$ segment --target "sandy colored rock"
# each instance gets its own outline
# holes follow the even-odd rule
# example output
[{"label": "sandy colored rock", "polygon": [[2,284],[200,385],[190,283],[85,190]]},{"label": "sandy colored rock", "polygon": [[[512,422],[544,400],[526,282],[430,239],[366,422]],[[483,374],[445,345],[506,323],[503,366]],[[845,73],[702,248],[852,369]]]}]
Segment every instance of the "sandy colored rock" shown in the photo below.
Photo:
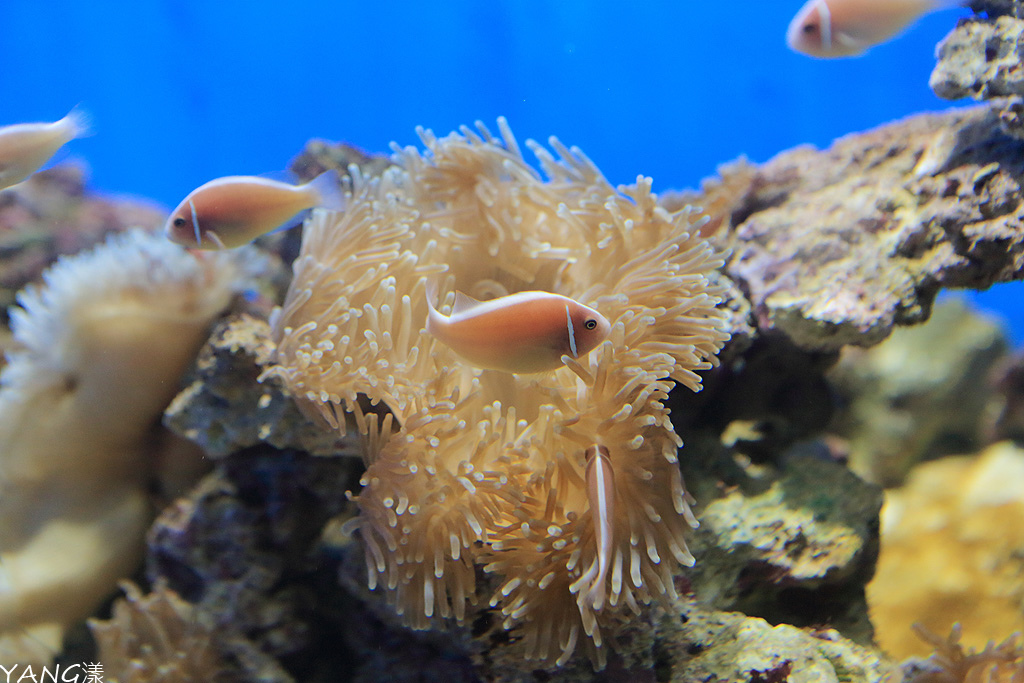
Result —
[{"label": "sandy colored rock", "polygon": [[1024,451],[1008,442],[1000,442],[975,457],[950,457],[916,467],[904,487],[887,492],[882,517],[882,544],[876,576],[868,586],[868,597],[880,647],[894,657],[926,656],[932,649],[912,632],[910,625],[917,621],[934,633],[948,634],[954,622],[962,623],[964,645],[980,649],[988,640],[999,641],[1024,627]]}]

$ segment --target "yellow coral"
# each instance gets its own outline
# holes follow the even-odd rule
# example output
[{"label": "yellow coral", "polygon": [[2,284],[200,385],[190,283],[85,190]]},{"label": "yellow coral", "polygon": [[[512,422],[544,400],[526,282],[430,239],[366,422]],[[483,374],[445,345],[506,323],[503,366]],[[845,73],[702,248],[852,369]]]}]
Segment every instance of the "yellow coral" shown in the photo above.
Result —
[{"label": "yellow coral", "polygon": [[1024,561],[1024,451],[1009,441],[993,444],[977,456],[944,458],[917,465],[903,488],[888,490],[881,517],[881,547],[875,576],[867,586],[867,597],[878,643],[890,656],[901,657],[924,654],[926,648],[910,633],[909,624],[916,621],[933,632],[945,632],[957,621],[965,628],[965,645],[977,647],[1004,634],[1024,629]]},{"label": "yellow coral", "polygon": [[[688,208],[671,214],[658,206],[646,177],[616,191],[582,153],[550,140],[559,157],[530,142],[548,180],[527,165],[503,119],[498,140],[481,125],[441,139],[419,130],[428,152],[395,148],[397,165],[375,180],[354,176],[346,213],[317,212],[307,224],[292,286],[272,321],[278,351],[264,377],[280,377],[300,400],[316,407],[335,428],[344,430],[348,412],[363,435],[367,464],[356,523],[365,548],[370,586],[382,586],[394,607],[413,627],[426,628],[435,617],[467,618],[466,606],[477,603],[476,565],[503,578],[490,603],[501,607],[506,628],[523,628],[527,657],[564,664],[585,632],[603,663],[601,624],[625,609],[675,594],[672,578],[676,565],[693,563],[683,536],[693,520],[677,464],[678,439],[663,403],[674,382],[698,391],[701,370],[711,367],[724,340],[721,290],[707,280],[723,258],[694,233],[702,218]],[[424,331],[426,280],[437,280],[449,306],[456,288],[482,300],[525,290],[552,291],[596,308],[613,323],[610,338],[589,355],[549,374],[521,376],[471,368]],[[584,450],[593,443],[606,446],[614,473],[616,514],[607,586],[594,586],[597,548],[584,477]],[[363,411],[364,396],[386,417]]]},{"label": "yellow coral", "polygon": [[140,561],[145,530],[151,518],[147,488],[153,467],[152,430],[203,340],[210,321],[227,306],[240,280],[240,272],[228,255],[199,260],[160,236],[134,231],[114,237],[91,252],[64,258],[44,274],[44,286],[28,288],[19,295],[20,308],[12,309],[13,333],[19,348],[9,353],[0,381],[0,655],[17,662],[22,648],[58,650],[65,627],[87,616]]}]

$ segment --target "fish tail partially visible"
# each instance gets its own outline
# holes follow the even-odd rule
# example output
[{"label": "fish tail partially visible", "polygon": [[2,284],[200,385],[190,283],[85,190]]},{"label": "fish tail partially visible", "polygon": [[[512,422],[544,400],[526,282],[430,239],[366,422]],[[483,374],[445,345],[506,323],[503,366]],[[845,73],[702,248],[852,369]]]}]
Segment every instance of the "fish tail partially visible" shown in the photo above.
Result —
[{"label": "fish tail partially visible", "polygon": [[438,284],[436,279],[427,278],[425,282],[425,296],[429,311],[426,326],[427,332],[434,334],[439,327],[444,324],[444,317],[436,308],[434,302],[437,298]]},{"label": "fish tail partially visible", "polygon": [[305,186],[311,193],[311,205],[333,211],[343,211],[346,207],[346,200],[341,179],[336,170],[330,169],[319,175]]},{"label": "fish tail partially visible", "polygon": [[90,136],[94,134],[93,123],[92,116],[77,104],[61,121],[68,129],[68,140],[72,139]]}]

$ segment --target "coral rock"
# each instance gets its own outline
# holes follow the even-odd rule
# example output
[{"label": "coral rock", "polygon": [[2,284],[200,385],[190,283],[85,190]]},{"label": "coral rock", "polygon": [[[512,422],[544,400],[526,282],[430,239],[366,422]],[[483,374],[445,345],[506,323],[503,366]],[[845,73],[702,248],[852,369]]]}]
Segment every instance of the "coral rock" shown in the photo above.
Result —
[{"label": "coral rock", "polygon": [[849,407],[834,431],[850,441],[850,466],[865,478],[889,487],[900,484],[911,467],[923,459],[972,450],[980,445],[979,429],[991,399],[992,387],[987,380],[1009,349],[1000,321],[971,312],[963,301],[949,301],[938,306],[929,322],[917,327],[897,330],[887,341],[871,349],[846,349],[831,375]]},{"label": "coral rock", "polygon": [[1020,69],[1022,58],[1020,43],[1024,30],[1024,20],[1010,16],[1000,16],[994,21],[969,20],[961,23],[937,48],[939,61],[931,76],[930,85],[938,96],[950,100],[968,97],[980,100],[1024,94],[1024,75]]},{"label": "coral rock", "polygon": [[911,632],[911,623],[918,622],[934,633],[949,632],[955,621],[962,624],[967,646],[982,647],[988,640],[1001,640],[1009,633],[1024,629],[1021,607],[1024,597],[1024,452],[1007,441],[992,446],[976,457],[951,457],[918,466],[911,474],[905,487],[887,492],[882,518],[882,544],[876,576],[868,586],[869,603],[880,646],[893,656],[925,655],[929,648]]},{"label": "coral rock", "polygon": [[705,611],[693,604],[683,603],[663,619],[659,634],[661,659],[667,671],[657,680],[670,680],[677,683],[703,683],[707,681],[723,681],[751,683],[878,683],[893,667],[870,648],[852,643],[831,629],[804,630],[785,624],[774,626],[761,619],[734,613]]},{"label": "coral rock", "polygon": [[746,613],[805,626],[828,623],[859,643],[869,644],[872,635],[862,590],[873,569],[878,549],[878,519],[882,492],[875,486],[864,483],[842,466],[813,457],[793,455],[779,474],[753,480],[704,505],[701,511],[702,530],[695,551],[699,561],[694,570],[688,573],[692,592],[701,603],[720,609],[741,609]]},{"label": "coral rock", "polygon": [[[714,235],[715,243],[731,247],[733,254],[724,271],[747,296],[759,332],[779,330],[808,350],[836,350],[845,345],[870,346],[884,340],[896,325],[919,324],[929,316],[934,297],[941,287],[982,287],[1024,277],[1024,229],[1018,216],[1024,167],[1024,145],[1001,130],[997,107],[985,107],[939,114],[920,115],[838,140],[824,152],[804,146],[784,153],[740,178],[749,178],[749,189],[732,187],[742,211],[732,211],[727,235]],[[701,195],[691,198],[699,206]]]},{"label": "coral rock", "polygon": [[268,363],[274,347],[270,339],[270,329],[266,322],[243,314],[222,322],[214,330],[207,345],[202,350],[185,388],[174,400],[165,413],[163,423],[178,434],[200,445],[209,456],[217,459],[263,442],[281,448],[297,448],[313,454],[326,455],[342,452],[359,454],[353,439],[347,440],[311,421],[275,381],[257,382],[261,367]]}]

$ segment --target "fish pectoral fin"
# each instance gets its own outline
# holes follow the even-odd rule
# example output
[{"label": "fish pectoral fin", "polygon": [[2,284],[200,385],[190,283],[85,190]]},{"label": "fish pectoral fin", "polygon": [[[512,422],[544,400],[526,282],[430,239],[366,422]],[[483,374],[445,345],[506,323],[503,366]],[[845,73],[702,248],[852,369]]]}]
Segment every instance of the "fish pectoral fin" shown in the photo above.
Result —
[{"label": "fish pectoral fin", "polygon": [[207,231],[206,236],[210,238],[218,247],[220,249],[225,249],[227,248],[225,244],[215,231],[209,230],[211,231]]},{"label": "fish pectoral fin", "polygon": [[864,51],[871,45],[868,43],[843,32],[835,32],[834,37],[834,42],[848,49],[855,49],[859,51]]},{"label": "fish pectoral fin", "polygon": [[480,301],[460,291],[455,291],[455,298],[452,310],[450,315],[455,315],[466,311],[480,305]]}]

